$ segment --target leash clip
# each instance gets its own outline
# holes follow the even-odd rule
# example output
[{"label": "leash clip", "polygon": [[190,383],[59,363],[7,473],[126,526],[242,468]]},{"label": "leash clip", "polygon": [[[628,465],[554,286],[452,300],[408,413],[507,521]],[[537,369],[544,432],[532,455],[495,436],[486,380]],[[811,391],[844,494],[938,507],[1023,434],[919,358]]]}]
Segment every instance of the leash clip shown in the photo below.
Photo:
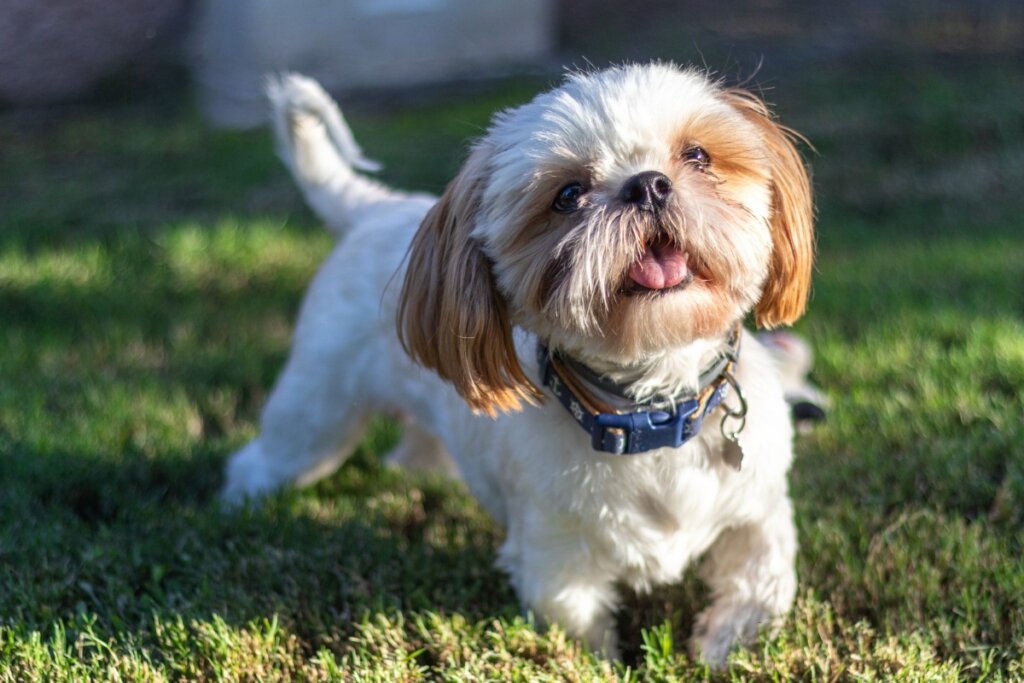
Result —
[{"label": "leash clip", "polygon": [[[724,438],[731,442],[738,444],[739,434],[745,429],[748,406],[744,393],[732,373],[729,369],[722,371],[722,376],[735,393],[740,402],[739,409],[730,408],[725,400],[722,401],[722,407],[725,412],[720,423],[720,430]],[[728,431],[726,424],[729,419],[738,420],[738,426],[734,429]]]}]

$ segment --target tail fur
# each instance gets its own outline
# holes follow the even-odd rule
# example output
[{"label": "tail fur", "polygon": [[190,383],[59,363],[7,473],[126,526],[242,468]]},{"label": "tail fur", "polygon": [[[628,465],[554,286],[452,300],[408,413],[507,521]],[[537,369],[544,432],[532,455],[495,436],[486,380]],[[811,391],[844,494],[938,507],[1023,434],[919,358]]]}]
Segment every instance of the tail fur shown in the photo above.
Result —
[{"label": "tail fur", "polygon": [[381,166],[377,163],[364,157],[337,105],[315,80],[296,74],[285,74],[279,77],[268,79],[266,89],[272,105],[272,120],[278,154],[289,169],[311,207],[336,235],[343,236],[352,225],[354,216],[364,209],[393,195],[393,191],[383,185],[360,174],[356,170],[375,172]]}]

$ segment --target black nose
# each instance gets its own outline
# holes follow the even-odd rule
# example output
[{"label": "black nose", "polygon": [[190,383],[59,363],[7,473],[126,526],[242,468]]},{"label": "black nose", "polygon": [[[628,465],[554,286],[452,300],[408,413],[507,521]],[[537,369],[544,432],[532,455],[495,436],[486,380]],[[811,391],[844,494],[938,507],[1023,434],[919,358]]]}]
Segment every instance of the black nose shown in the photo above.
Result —
[{"label": "black nose", "polygon": [[647,171],[635,175],[628,179],[623,186],[620,195],[622,201],[631,204],[636,204],[639,209],[648,211],[663,208],[672,190],[671,180],[665,175],[656,171]]}]

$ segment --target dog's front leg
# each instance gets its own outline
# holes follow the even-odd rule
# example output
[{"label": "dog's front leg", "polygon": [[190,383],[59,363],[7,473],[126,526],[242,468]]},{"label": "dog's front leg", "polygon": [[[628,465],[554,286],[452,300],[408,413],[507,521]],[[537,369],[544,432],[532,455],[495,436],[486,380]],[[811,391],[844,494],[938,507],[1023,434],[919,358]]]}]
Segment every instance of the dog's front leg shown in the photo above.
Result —
[{"label": "dog's front leg", "polygon": [[538,514],[532,514],[534,524],[523,527],[513,521],[509,529],[509,536],[501,550],[501,563],[510,574],[525,611],[534,615],[539,629],[556,623],[571,636],[584,642],[594,651],[614,659],[619,657],[614,612],[618,599],[614,586],[615,575],[598,556],[577,530],[569,529]]},{"label": "dog's front leg", "polygon": [[752,642],[760,628],[780,618],[791,606],[796,591],[795,558],[797,546],[790,502],[783,494],[773,508],[771,514],[764,519],[727,530],[718,538],[700,567],[700,573],[711,589],[714,602],[698,616],[690,644],[691,653],[702,658],[717,669],[723,667],[732,649],[739,644]]}]

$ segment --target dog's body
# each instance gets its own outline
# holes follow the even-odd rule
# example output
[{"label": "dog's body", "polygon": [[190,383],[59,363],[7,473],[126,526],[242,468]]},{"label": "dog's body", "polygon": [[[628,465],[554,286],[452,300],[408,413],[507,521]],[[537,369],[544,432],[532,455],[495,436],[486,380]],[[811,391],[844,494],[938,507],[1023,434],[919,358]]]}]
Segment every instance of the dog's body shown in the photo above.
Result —
[{"label": "dog's body", "polygon": [[[307,484],[335,469],[358,443],[373,413],[401,414],[410,421],[392,459],[413,466],[450,467],[449,455],[472,493],[508,533],[499,555],[526,609],[612,655],[616,650],[613,615],[618,581],[641,589],[679,579],[685,567],[704,554],[701,571],[712,591],[712,603],[698,619],[693,645],[707,660],[721,665],[731,648],[786,611],[795,593],[794,561],[796,541],[785,477],[791,461],[792,428],[773,360],[751,335],[744,333],[734,375],[750,406],[738,446],[728,441],[719,426],[722,409],[710,412],[703,431],[680,447],[627,456],[594,452],[590,438],[555,399],[513,413],[519,399],[535,402],[540,382],[536,339],[568,351],[602,373],[630,384],[639,398],[693,388],[701,371],[728,347],[729,326],[756,303],[769,271],[766,237],[756,234],[749,248],[751,287],[731,287],[726,325],[689,326],[674,338],[655,330],[653,347],[632,339],[611,349],[607,333],[591,342],[587,326],[565,324],[569,304],[556,313],[517,301],[505,288],[523,285],[528,279],[484,219],[477,220],[472,235],[447,248],[440,240],[424,245],[430,234],[457,226],[459,180],[442,200],[390,190],[352,171],[368,167],[333,104],[314,83],[293,76],[271,88],[280,152],[313,207],[342,238],[312,283],[299,316],[292,353],[264,411],[261,435],[231,458],[224,495],[229,501],[254,496],[288,483]],[[516,326],[467,335],[430,290],[453,272],[467,271],[450,263],[432,277],[422,275],[425,262],[479,240]],[[627,301],[623,306],[660,306],[664,297],[690,297],[687,283],[665,292],[649,273],[673,277],[676,251],[651,236],[653,246],[643,247],[647,275],[626,264],[634,281],[653,285],[644,302]],[[510,338],[500,373],[479,368],[491,355],[475,350],[472,378],[456,376],[465,359],[452,363],[437,357],[439,348],[504,332]],[[762,221],[749,230],[767,229],[771,198],[737,180],[730,202],[749,202],[742,210]],[[631,68],[636,72],[659,69],[688,87],[718,92],[700,76],[661,66]],[[516,212],[512,201],[477,187],[478,200],[501,213]],[[520,180],[500,174],[527,172],[497,161],[487,172],[492,182],[515,185]],[[472,285],[465,285],[463,307],[479,307]],[[742,468],[727,456],[741,447]],[[495,420],[477,413],[508,411]],[[495,376],[503,386],[485,386]],[[479,379],[485,389],[466,386]],[[678,174],[676,187],[690,181]],[[597,193],[597,170],[590,184]]]}]

